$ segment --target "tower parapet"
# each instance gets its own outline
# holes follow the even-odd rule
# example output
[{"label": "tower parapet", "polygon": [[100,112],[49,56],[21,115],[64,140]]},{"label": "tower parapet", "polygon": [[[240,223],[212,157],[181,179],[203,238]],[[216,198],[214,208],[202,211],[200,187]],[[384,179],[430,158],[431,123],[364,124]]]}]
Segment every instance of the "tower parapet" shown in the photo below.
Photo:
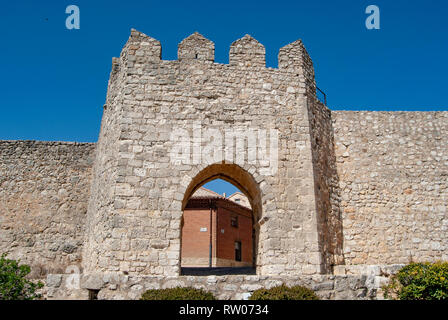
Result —
[{"label": "tower parapet", "polygon": [[136,68],[145,64],[146,63],[150,63],[159,62],[161,59],[161,45],[159,41],[144,34],[134,29],[131,29],[131,34],[127,42],[122,51],[121,55],[121,59],[124,63],[127,68]]},{"label": "tower parapet", "polygon": [[194,60],[209,61],[214,62],[214,49],[215,51],[214,43],[197,32],[196,32],[191,35],[183,40],[178,46],[178,60]]},{"label": "tower parapet", "polygon": [[314,94],[316,93],[316,87],[314,70],[313,63],[306,49],[301,40],[297,40],[283,47],[279,50],[278,61],[278,66],[280,70],[285,70],[289,72],[294,73],[300,76],[303,76],[306,84],[307,90]]},{"label": "tower parapet", "polygon": [[[134,29],[131,29],[131,34],[121,53],[120,61],[114,61],[113,65],[114,73],[119,68],[125,67],[129,69],[140,67],[147,63],[153,63],[160,62],[162,49],[160,42]],[[316,89],[315,78],[313,63],[301,40],[297,40],[281,48],[278,55],[278,70],[285,71],[303,77],[309,91],[315,93]],[[250,35],[246,34],[245,36],[233,42],[230,47],[229,54],[229,65],[232,66],[246,68],[266,68],[266,51],[264,46]],[[215,46],[214,42],[206,38],[197,31],[183,40],[178,45],[178,61],[196,60],[206,62],[214,62],[215,54]]]},{"label": "tower parapet", "polygon": [[234,66],[245,67],[266,67],[265,56],[265,47],[250,35],[247,34],[243,37],[235,41],[231,44],[229,55],[229,64]]}]

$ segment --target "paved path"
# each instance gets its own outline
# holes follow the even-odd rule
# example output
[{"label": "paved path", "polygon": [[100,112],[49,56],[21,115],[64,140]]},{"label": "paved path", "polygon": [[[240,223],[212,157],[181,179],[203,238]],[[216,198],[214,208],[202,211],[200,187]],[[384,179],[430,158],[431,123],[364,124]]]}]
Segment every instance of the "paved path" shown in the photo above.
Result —
[{"label": "paved path", "polygon": [[255,275],[256,273],[255,268],[249,267],[222,267],[210,268],[181,268],[181,275],[195,275],[199,276],[214,275],[229,275],[240,274]]}]

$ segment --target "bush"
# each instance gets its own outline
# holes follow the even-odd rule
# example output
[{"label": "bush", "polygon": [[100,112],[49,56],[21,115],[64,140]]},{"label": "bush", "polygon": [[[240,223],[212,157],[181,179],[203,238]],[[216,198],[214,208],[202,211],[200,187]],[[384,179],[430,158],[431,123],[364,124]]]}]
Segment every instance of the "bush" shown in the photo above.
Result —
[{"label": "bush", "polygon": [[254,291],[252,295],[249,299],[252,300],[319,300],[319,297],[311,289],[301,286],[296,286],[290,287],[283,285],[277,286],[270,289],[259,289]]},{"label": "bush", "polygon": [[36,294],[36,290],[43,287],[43,283],[39,282],[35,283],[25,278],[31,271],[29,265],[19,265],[19,261],[6,259],[6,253],[0,256],[0,300],[32,300],[40,297],[40,295]]},{"label": "bush", "polygon": [[216,300],[213,294],[205,291],[201,289],[197,289],[190,287],[175,287],[177,288],[163,289],[156,289],[148,290],[144,292],[140,300]]},{"label": "bush", "polygon": [[400,269],[398,273],[392,277],[390,282],[387,286],[383,287],[384,292],[384,296],[386,299],[413,300],[441,300],[448,299],[448,262],[438,262],[436,263],[412,263]]}]

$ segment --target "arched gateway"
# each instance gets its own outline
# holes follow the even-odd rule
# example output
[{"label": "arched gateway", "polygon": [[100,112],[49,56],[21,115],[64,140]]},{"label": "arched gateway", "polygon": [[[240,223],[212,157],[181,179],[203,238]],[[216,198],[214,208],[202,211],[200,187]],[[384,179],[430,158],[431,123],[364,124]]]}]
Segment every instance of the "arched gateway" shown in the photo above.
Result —
[{"label": "arched gateway", "polygon": [[[262,254],[264,252],[262,247],[260,247],[263,241],[259,241],[261,233],[263,239],[269,237],[263,233],[267,230],[262,226],[269,215],[275,213],[275,199],[268,200],[266,196],[263,200],[259,184],[250,173],[238,165],[223,162],[221,163],[216,163],[208,166],[199,172],[192,180],[185,192],[184,198],[182,202],[182,209],[184,210],[189,200],[196,190],[206,183],[215,179],[222,179],[236,186],[241,191],[242,191],[249,201],[252,209],[251,216],[253,233],[253,242],[251,250],[254,260],[254,267],[259,267],[263,265],[258,253]],[[260,178],[261,182],[266,183],[265,178]],[[268,203],[272,205],[270,209],[266,208]],[[262,215],[264,211],[266,214]]]},{"label": "arched gateway", "polygon": [[265,68],[265,47],[248,35],[231,44],[229,65],[214,63],[214,44],[196,32],[179,44],[178,61],[162,61],[160,42],[132,29],[131,35],[119,58],[114,58],[97,150],[91,194],[88,211],[87,240],[83,254],[84,273],[89,274],[116,272],[138,275],[178,276],[180,271],[180,238],[182,211],[193,192],[207,181],[220,178],[235,184],[250,200],[254,213],[254,227],[256,231],[256,266],[258,275],[293,275],[326,273],[340,257],[340,217],[330,198],[330,191],[334,186],[332,158],[324,154],[332,148],[331,120],[327,108],[316,100],[313,64],[300,40],[279,50],[279,69]]}]

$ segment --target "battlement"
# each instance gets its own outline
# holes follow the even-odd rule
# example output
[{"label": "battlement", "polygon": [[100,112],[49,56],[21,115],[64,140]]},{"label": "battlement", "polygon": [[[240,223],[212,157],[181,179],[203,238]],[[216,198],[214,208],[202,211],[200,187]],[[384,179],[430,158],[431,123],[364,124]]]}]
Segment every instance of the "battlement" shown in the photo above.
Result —
[{"label": "battlement", "polygon": [[[132,68],[136,65],[142,65],[148,63],[158,63],[162,61],[161,56],[162,48],[159,41],[144,34],[132,28],[131,34],[121,53],[120,62],[115,58],[113,61],[113,67],[114,73],[122,64]],[[278,55],[278,68],[268,68],[271,69],[291,73],[297,76],[303,76],[309,84],[315,87],[314,80],[314,70],[312,61],[301,40],[297,40],[281,48]],[[266,51],[264,46],[250,35],[246,34],[245,36],[233,42],[230,47],[229,52],[229,67],[235,67],[241,69],[255,69],[257,70],[266,69]],[[197,61],[205,63],[218,64],[214,62],[215,56],[215,46],[213,42],[196,31],[178,44],[178,62],[183,63],[187,63]]]},{"label": "battlement", "polygon": [[247,33],[244,37],[235,41],[231,44],[229,56],[229,64],[234,66],[243,67],[266,67],[265,58],[265,47]]},{"label": "battlement", "polygon": [[206,38],[202,35],[196,32],[191,35],[183,40],[178,46],[178,60],[192,60],[209,61],[214,62],[214,43]]},{"label": "battlement", "polygon": [[305,79],[308,88],[311,88],[311,92],[315,94],[316,90],[315,77],[313,63],[302,41],[298,40],[294,42],[283,47],[279,51],[278,59],[279,65],[279,69],[286,70],[292,73],[299,75],[303,75]]},{"label": "battlement", "polygon": [[117,73],[122,66],[132,67],[136,64],[144,64],[150,62],[154,63],[161,60],[161,54],[162,50],[161,45],[159,41],[144,34],[134,29],[131,29],[131,34],[121,53],[120,58],[112,58],[112,74]]}]

